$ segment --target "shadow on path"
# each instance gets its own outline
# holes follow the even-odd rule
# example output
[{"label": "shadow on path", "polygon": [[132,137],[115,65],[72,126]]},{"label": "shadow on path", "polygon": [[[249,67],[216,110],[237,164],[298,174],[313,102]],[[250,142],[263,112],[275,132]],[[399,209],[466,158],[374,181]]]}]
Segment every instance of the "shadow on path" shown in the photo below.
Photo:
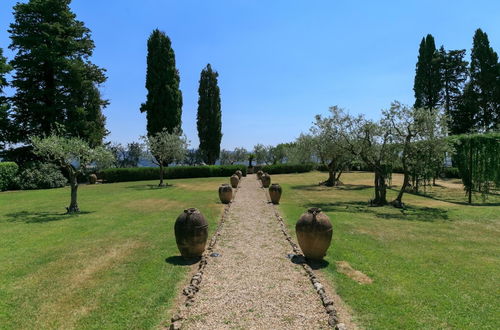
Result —
[{"label": "shadow on path", "polygon": [[292,263],[297,264],[302,264],[307,263],[312,269],[316,270],[328,267],[329,263],[328,261],[324,260],[315,260],[309,259],[305,257],[302,255],[291,255],[287,256],[290,257]]},{"label": "shadow on path", "polygon": [[199,262],[201,258],[200,257],[194,258],[185,258],[181,256],[171,256],[165,259],[166,264],[167,263],[178,266],[189,266],[195,264]]}]

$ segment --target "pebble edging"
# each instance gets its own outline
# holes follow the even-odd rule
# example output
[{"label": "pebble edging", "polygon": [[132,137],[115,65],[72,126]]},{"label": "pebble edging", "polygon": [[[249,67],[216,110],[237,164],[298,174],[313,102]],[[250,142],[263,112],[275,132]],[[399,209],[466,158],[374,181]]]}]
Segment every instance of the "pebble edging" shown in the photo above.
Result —
[{"label": "pebble edging", "polygon": [[226,205],[217,228],[210,241],[199,262],[198,270],[192,277],[189,285],[184,288],[182,292],[186,298],[184,304],[180,307],[178,311],[171,319],[170,326],[166,327],[166,329],[175,330],[181,329],[182,323],[188,316],[189,308],[194,302],[195,295],[200,289],[200,285],[202,281],[204,270],[208,262],[209,256],[213,251],[220,235],[224,224],[229,214],[230,208],[233,201],[239,188],[238,184],[238,188],[234,189],[233,197],[230,203]]},{"label": "pebble edging", "polygon": [[[338,314],[334,304],[333,300],[328,297],[324,287],[321,283],[311,267],[305,262],[298,263],[302,266],[305,271],[315,290],[319,296],[327,314],[328,314],[328,325],[337,330],[348,330],[344,323],[339,323]],[[267,189],[264,188],[266,193],[266,197],[273,208],[274,214],[280,225],[281,230],[286,239],[290,244],[295,255],[303,260],[306,260],[298,245],[294,242],[287,230],[285,223],[278,210],[277,206],[270,202],[270,197]]]}]

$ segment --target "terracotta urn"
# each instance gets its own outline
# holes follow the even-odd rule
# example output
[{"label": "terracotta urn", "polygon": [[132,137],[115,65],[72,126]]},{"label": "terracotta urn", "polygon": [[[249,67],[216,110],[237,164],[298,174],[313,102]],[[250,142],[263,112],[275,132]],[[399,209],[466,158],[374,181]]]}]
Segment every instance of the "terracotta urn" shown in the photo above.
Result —
[{"label": "terracotta urn", "polygon": [[263,174],[264,174],[262,170],[258,170],[256,174],[257,174],[257,179],[260,180],[261,180]]},{"label": "terracotta urn", "polygon": [[234,173],[237,175],[239,179],[240,181],[243,176],[243,174],[241,170],[238,170]]},{"label": "terracotta urn", "polygon": [[222,184],[219,188],[219,197],[222,203],[227,204],[232,200],[233,192],[231,186],[228,184]]},{"label": "terracotta urn", "polygon": [[282,194],[282,189],[280,185],[276,183],[277,184],[272,184],[269,188],[269,193],[271,200],[273,204],[279,204],[280,199]]},{"label": "terracotta urn", "polygon": [[179,251],[184,258],[189,258],[200,257],[204,252],[208,236],[208,223],[200,211],[195,208],[191,208],[185,210],[177,219],[174,226],[176,241]]},{"label": "terracotta urn", "polygon": [[239,183],[239,177],[235,174],[233,174],[230,178],[230,183],[232,188],[237,188]]},{"label": "terracotta urn", "polygon": [[263,188],[269,188],[269,187],[271,183],[271,178],[269,174],[265,173],[263,173],[261,178]]},{"label": "terracotta urn", "polygon": [[96,174],[90,174],[89,177],[89,184],[96,184],[97,180],[97,178]]},{"label": "terracotta urn", "polygon": [[332,225],[328,216],[322,212],[320,208],[309,208],[300,218],[296,224],[296,231],[298,242],[306,258],[321,260],[326,254],[326,252],[330,245],[332,237]]}]

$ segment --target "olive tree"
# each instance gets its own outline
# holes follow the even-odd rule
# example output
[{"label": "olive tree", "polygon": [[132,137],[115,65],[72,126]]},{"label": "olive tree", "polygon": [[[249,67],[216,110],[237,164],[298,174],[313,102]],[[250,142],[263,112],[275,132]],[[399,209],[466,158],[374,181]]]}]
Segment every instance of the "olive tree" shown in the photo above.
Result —
[{"label": "olive tree", "polygon": [[377,122],[365,119],[363,116],[353,117],[346,114],[345,121],[345,127],[340,133],[343,139],[345,148],[354,156],[359,158],[374,170],[374,177],[375,197],[369,203],[374,206],[382,206],[387,204],[387,186],[392,172],[392,168],[397,156],[392,143],[391,131],[383,121]]},{"label": "olive tree", "polygon": [[247,160],[248,156],[248,152],[245,148],[241,147],[242,148],[235,148],[234,151],[230,151],[225,149],[221,150],[219,159],[222,166],[223,165],[228,165],[228,164],[232,165],[237,162],[244,162]]},{"label": "olive tree", "polygon": [[404,193],[410,184],[410,179],[413,180],[414,191],[418,191],[418,186],[421,179],[428,180],[436,175],[437,169],[444,163],[444,159],[446,152],[450,151],[449,144],[445,138],[447,133],[446,118],[439,110],[435,109],[416,108],[403,105],[397,101],[392,103],[390,109],[383,111],[383,117],[382,121],[392,136],[393,146],[396,151],[403,170],[403,183],[396,198],[392,203],[396,207],[403,207],[402,198]]},{"label": "olive tree", "polygon": [[270,155],[270,148],[272,147],[267,147],[260,143],[254,146],[253,154],[255,155],[255,160],[256,164],[264,164],[269,165],[272,161]]},{"label": "olive tree", "polygon": [[31,140],[34,154],[54,163],[67,171],[71,188],[71,199],[70,204],[67,208],[67,213],[73,213],[80,212],[77,201],[78,181],[78,175],[85,173],[89,166],[93,164],[110,164],[113,160],[113,155],[107,150],[101,146],[93,148],[86,142],[79,138],[73,137],[64,137],[55,135],[51,135],[47,137],[32,137]]},{"label": "olive tree", "polygon": [[313,137],[309,134],[305,134],[303,133],[292,143],[287,144],[285,153],[286,153],[287,162],[299,164],[304,164],[313,162],[313,154],[312,149]]},{"label": "olive tree", "polygon": [[328,169],[329,175],[328,179],[320,184],[328,186],[336,186],[340,184],[340,177],[343,171],[351,162],[354,157],[348,150],[344,144],[346,143],[341,133],[345,128],[348,119],[348,115],[344,113],[343,109],[333,105],[330,109],[330,115],[326,117],[319,115],[315,116],[315,121],[310,130],[312,136],[311,145],[319,161]]},{"label": "olive tree", "polygon": [[154,163],[160,167],[160,179],[159,186],[161,187],[165,186],[164,181],[164,166],[176,162],[182,162],[186,156],[189,143],[185,135],[181,134],[178,129],[175,130],[170,134],[167,129],[163,129],[163,130],[153,135],[143,137],[148,150],[151,155],[155,156],[150,158]]}]

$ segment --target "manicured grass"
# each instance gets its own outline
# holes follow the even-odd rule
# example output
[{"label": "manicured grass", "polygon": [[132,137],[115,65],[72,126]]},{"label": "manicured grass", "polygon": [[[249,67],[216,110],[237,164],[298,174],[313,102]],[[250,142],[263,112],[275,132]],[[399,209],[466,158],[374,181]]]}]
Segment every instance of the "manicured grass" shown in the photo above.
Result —
[{"label": "manicured grass", "polygon": [[79,190],[79,203],[82,213],[77,215],[64,215],[65,208],[69,203],[69,188],[45,190],[0,193],[0,328],[38,329],[43,328],[98,328],[143,329],[156,327],[168,318],[168,311],[189,268],[178,264],[179,259],[173,231],[174,220],[187,207],[198,207],[209,221],[211,232],[215,229],[222,210],[217,193],[218,185],[227,180],[222,178],[184,179],[167,181],[174,186],[161,189],[156,188],[157,181],[135,182],[87,186],[81,186]]},{"label": "manicured grass", "polygon": [[[480,198],[471,206],[464,204],[466,198],[458,181],[439,182],[442,186],[427,191],[428,197],[406,194],[404,200],[408,205],[408,210],[399,210],[389,206],[377,208],[366,206],[373,193],[371,173],[346,173],[341,180],[347,185],[336,188],[321,187],[316,184],[325,179],[326,173],[313,172],[307,174],[273,175],[273,183],[280,183],[284,189],[280,207],[293,233],[295,222],[308,207],[321,207],[331,219],[334,227],[333,243],[325,259],[329,264],[324,269],[326,276],[333,281],[339,294],[353,310],[357,323],[369,329],[414,329],[418,328],[437,329],[461,328],[496,329],[500,323],[500,202],[500,195],[491,196],[482,206]],[[347,261],[354,268],[373,278],[373,284],[360,284],[336,270],[337,261]],[[402,178],[396,174],[393,179],[393,185],[400,184]],[[388,198],[395,198],[396,190],[390,190]]]}]

